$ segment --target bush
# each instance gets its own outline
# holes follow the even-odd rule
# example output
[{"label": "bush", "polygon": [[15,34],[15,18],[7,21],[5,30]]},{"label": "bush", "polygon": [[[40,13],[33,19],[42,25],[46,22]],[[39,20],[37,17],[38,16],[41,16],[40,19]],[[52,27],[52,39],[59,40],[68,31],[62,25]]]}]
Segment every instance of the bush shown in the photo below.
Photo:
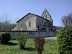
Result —
[{"label": "bush", "polygon": [[4,33],[2,34],[1,35],[1,43],[4,44],[8,44],[8,43],[10,39],[10,34],[8,33]]},{"label": "bush", "polygon": [[17,33],[16,34],[16,38],[17,36],[18,43],[20,47],[20,49],[24,49],[25,47],[25,46],[27,39],[27,34],[24,32],[19,32]]},{"label": "bush", "polygon": [[38,54],[42,54],[42,52],[44,49],[45,39],[43,38],[35,38],[35,48],[38,52]]},{"label": "bush", "polygon": [[57,41],[58,45],[59,49],[58,47],[59,54],[72,54],[72,26],[69,26],[65,27],[61,30],[58,32],[57,37]]}]

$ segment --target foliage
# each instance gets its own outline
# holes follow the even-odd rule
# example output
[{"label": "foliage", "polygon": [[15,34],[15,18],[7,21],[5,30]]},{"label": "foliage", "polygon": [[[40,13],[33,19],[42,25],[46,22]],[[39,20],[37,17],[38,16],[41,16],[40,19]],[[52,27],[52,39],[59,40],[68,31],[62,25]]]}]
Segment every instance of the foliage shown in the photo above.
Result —
[{"label": "foliage", "polygon": [[27,33],[23,32],[20,32],[16,33],[17,38],[19,46],[20,46],[20,49],[24,49],[25,48],[25,44],[27,40]]},{"label": "foliage", "polygon": [[8,43],[10,39],[10,34],[8,33],[2,33],[1,36],[1,43],[4,44],[8,44]]},{"label": "foliage", "polygon": [[72,26],[68,26],[64,28],[57,34],[57,39],[59,50],[58,48],[59,54],[71,54],[72,52]]}]

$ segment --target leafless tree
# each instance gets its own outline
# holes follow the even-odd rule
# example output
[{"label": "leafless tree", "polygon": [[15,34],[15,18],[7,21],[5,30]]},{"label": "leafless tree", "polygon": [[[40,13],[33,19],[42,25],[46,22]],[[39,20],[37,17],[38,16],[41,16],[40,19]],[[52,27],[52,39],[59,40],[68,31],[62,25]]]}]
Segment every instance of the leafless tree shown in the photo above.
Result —
[{"label": "leafless tree", "polygon": [[[13,24],[9,21],[11,20],[7,20],[8,18],[7,13],[4,17],[4,15],[2,15],[2,22],[0,22],[0,31],[7,31],[12,30],[15,26],[15,24]],[[6,20],[3,20],[4,19]]]},{"label": "leafless tree", "polygon": [[64,26],[72,26],[72,13],[71,13],[67,16],[62,17],[62,22]]},{"label": "leafless tree", "polygon": [[5,23],[0,22],[0,31],[4,31],[11,30],[15,27],[15,24],[11,24],[7,21],[3,22]]}]

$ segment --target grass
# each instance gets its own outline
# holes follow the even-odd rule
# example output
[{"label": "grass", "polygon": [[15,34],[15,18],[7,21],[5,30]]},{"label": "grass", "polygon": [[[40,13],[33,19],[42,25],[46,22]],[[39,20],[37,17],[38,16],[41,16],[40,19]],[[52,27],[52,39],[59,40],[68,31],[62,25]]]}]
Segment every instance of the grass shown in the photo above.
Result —
[{"label": "grass", "polygon": [[[11,40],[9,45],[4,45],[0,44],[0,54],[37,54],[37,52],[34,47],[34,40],[32,39],[28,39],[25,47],[26,47],[26,50],[23,50],[19,49],[18,42],[15,40]],[[52,40],[48,39],[50,40],[46,39],[45,42],[43,54],[58,54],[58,52],[57,47],[58,49],[56,42],[56,40]]]},{"label": "grass", "polygon": [[0,32],[0,36],[2,33],[6,33],[4,32]]}]

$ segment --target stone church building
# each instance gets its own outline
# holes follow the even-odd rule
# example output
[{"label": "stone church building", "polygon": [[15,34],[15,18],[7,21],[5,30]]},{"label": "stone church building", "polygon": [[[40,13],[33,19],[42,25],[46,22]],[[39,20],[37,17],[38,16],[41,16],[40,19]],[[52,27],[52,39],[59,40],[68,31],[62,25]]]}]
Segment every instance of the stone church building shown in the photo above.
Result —
[{"label": "stone church building", "polygon": [[[56,36],[56,29],[53,25],[53,21],[51,16],[47,10],[45,9],[42,14],[41,16],[31,13],[29,13],[24,16],[20,19],[18,20],[16,26],[13,30],[18,31],[48,31],[48,37],[52,37]],[[12,33],[11,39],[16,39],[16,36],[13,34]]]},{"label": "stone church building", "polygon": [[18,31],[22,30],[33,31],[50,31],[48,30],[53,31],[54,30],[53,27],[53,21],[51,16],[47,10],[45,9],[42,14],[41,16],[31,13],[29,13],[24,16],[20,19],[18,20],[16,25],[15,30],[20,30]]}]

